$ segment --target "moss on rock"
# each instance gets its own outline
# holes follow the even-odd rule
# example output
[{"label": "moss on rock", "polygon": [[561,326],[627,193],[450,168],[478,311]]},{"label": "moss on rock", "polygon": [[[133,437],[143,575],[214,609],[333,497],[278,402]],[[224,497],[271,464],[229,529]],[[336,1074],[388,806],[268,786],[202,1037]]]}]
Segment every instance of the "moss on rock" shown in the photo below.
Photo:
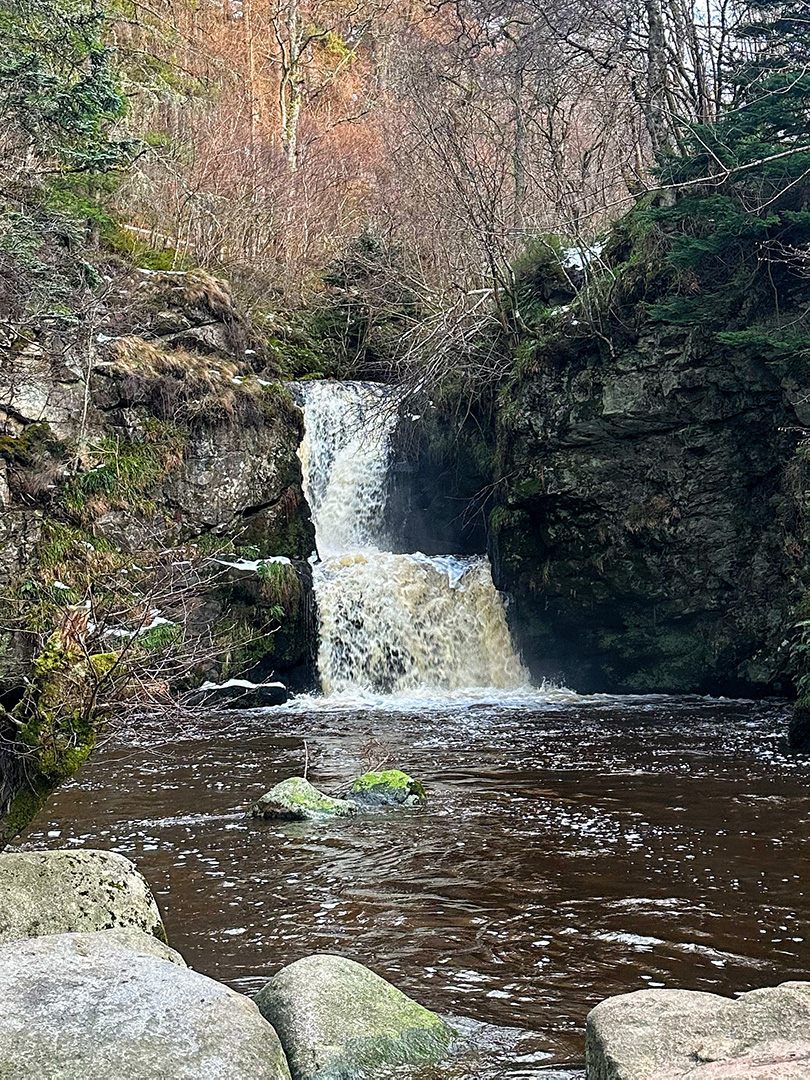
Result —
[{"label": "moss on rock", "polygon": [[250,812],[252,817],[257,818],[284,820],[307,820],[334,817],[345,817],[354,816],[357,812],[357,805],[352,801],[332,798],[321,792],[302,777],[292,777],[276,785],[253,805]]},{"label": "moss on rock", "polygon": [[435,1065],[448,1055],[456,1034],[437,1016],[370,970],[347,958],[331,955],[314,955],[298,961],[281,970],[255,997],[256,1005],[279,1034],[294,1080],[336,1080],[340,1078],[389,1076],[398,1065]]},{"label": "moss on rock", "polygon": [[395,805],[420,806],[425,805],[427,800],[424,786],[402,771],[394,769],[365,773],[354,781],[349,794],[354,801],[371,805]]}]

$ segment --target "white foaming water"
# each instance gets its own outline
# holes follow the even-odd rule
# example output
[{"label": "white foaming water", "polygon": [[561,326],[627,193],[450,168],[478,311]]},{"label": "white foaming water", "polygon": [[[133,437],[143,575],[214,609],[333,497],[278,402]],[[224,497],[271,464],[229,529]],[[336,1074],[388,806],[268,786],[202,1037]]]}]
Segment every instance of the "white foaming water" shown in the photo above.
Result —
[{"label": "white foaming water", "polygon": [[306,496],[311,508],[320,560],[313,563],[315,593],[320,623],[319,666],[323,692],[332,699],[367,700],[371,697],[449,699],[530,690],[529,678],[511,642],[502,599],[493,584],[487,557],[464,558],[394,553],[384,550],[383,521],[392,432],[396,423],[396,398],[391,388],[360,382],[311,382],[296,387],[304,404],[305,436],[300,451]]}]

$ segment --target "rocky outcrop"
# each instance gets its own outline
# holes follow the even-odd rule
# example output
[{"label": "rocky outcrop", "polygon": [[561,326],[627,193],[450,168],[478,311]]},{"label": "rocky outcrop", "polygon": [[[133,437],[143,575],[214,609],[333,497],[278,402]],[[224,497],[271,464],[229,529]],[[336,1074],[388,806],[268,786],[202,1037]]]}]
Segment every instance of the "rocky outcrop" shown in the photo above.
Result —
[{"label": "rocky outcrop", "polygon": [[646,990],[611,998],[599,1004],[588,1016],[586,1031],[586,1080],[804,1080],[810,1073],[810,983],[795,982],[749,992],[733,1000],[702,992],[679,990]]},{"label": "rocky outcrop", "polygon": [[557,678],[579,691],[761,693],[790,691],[785,645],[791,637],[807,546],[803,517],[804,459],[796,443],[810,416],[789,366],[764,360],[752,349],[723,347],[697,331],[649,326],[637,313],[625,312],[625,321],[609,315],[597,333],[570,326],[512,387],[499,408],[497,459],[500,503],[491,514],[490,546],[496,584],[511,596],[511,622],[534,676]]},{"label": "rocky outcrop", "polygon": [[129,860],[113,852],[84,849],[28,852],[5,852],[0,855],[0,944],[34,936],[124,928],[132,928],[165,941],[165,932],[158,907],[146,881]]},{"label": "rocky outcrop", "polygon": [[168,692],[190,690],[202,682],[244,677],[265,684],[281,674],[296,690],[311,686],[314,676],[315,633],[309,556],[315,545],[297,456],[303,417],[274,371],[265,369],[261,345],[234,303],[227,284],[200,271],[153,273],[117,266],[89,324],[56,339],[43,325],[0,347],[0,817],[0,848],[31,819],[54,788],[72,775],[93,748],[109,702],[126,700],[132,686],[164,702]]},{"label": "rocky outcrop", "polygon": [[358,808],[355,802],[345,799],[336,799],[324,794],[302,777],[291,777],[276,785],[252,805],[249,815],[256,818],[293,821],[314,820],[333,817],[353,817],[357,812]]},{"label": "rocky outcrop", "polygon": [[[220,664],[211,661],[209,674],[241,675],[255,669],[263,679],[273,671],[296,670],[304,683],[314,655],[310,568],[306,560],[314,548],[314,535],[303,495],[297,450],[302,436],[302,415],[272,371],[265,371],[261,344],[232,300],[228,284],[201,271],[156,273],[132,270],[115,282],[93,328],[93,340],[76,354],[47,340],[0,356],[0,455],[5,503],[0,514],[0,584],[17,589],[31,579],[73,587],[70,570],[96,572],[81,564],[83,550],[118,552],[127,572],[166,551],[177,550],[177,565],[196,552],[288,560],[283,575],[221,572],[215,589],[193,599],[184,581],[183,615],[195,632],[208,626],[222,647]],[[7,684],[20,677],[27,661],[24,634],[3,657]]]},{"label": "rocky outcrop", "polygon": [[293,1080],[330,1080],[335,1077],[384,1076],[397,1065],[436,1063],[448,1054],[454,1035],[440,1018],[412,1000],[379,976],[354,961],[334,955],[317,955],[302,959],[281,970],[256,996],[255,1000],[262,1014],[278,1032],[288,1060]]},{"label": "rocky outcrop", "polygon": [[177,1080],[291,1080],[288,1067],[275,1032],[248,998],[183,966],[179,957],[148,935],[132,931],[45,936],[0,946],[0,997],[4,1003],[0,1019],[0,1075],[6,1080],[100,1080],[155,1080],[160,1076]]}]

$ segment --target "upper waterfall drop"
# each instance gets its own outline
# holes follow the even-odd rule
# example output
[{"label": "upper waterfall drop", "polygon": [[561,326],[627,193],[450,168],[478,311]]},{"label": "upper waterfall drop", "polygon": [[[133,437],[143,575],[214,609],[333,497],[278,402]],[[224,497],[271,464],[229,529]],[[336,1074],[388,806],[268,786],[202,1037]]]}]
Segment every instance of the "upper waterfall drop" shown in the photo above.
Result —
[{"label": "upper waterfall drop", "polygon": [[441,694],[481,689],[516,690],[529,687],[529,677],[514,649],[508,629],[503,600],[494,587],[488,558],[397,554],[386,550],[383,522],[393,433],[397,422],[397,395],[392,388],[370,383],[313,381],[295,386],[304,409],[305,433],[300,452],[305,492],[314,520],[318,556],[313,567],[320,632],[318,660],[323,693]]}]

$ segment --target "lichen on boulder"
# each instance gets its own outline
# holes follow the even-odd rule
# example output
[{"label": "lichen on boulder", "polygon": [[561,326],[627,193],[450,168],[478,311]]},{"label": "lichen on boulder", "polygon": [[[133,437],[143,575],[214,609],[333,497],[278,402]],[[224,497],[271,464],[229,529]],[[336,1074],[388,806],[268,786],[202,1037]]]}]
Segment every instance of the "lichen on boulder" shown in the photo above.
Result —
[{"label": "lichen on boulder", "polygon": [[586,1074],[589,1080],[662,1080],[669,1077],[692,1080],[751,1080],[755,1077],[794,1080],[810,1075],[810,982],[787,982],[779,986],[752,990],[733,1000],[705,992],[681,990],[643,990],[610,998],[597,1005],[588,1015],[586,1029]]},{"label": "lichen on boulder", "polygon": [[386,769],[388,770],[367,772],[354,781],[349,792],[350,798],[356,802],[368,805],[389,805],[424,806],[427,800],[424,785],[398,769]]},{"label": "lichen on boulder", "polygon": [[217,982],[183,966],[179,958],[148,935],[136,932],[107,932],[49,935],[0,946],[0,1075],[6,1080],[110,1080],[124,1076],[129,1080],[154,1080],[170,1076],[174,1080],[291,1080],[278,1037],[250,999]]},{"label": "lichen on boulder", "polygon": [[20,939],[44,935],[105,930],[115,928],[133,928],[165,941],[166,937],[159,909],[146,881],[131,862],[119,853],[97,850],[57,850],[29,852],[7,852],[0,854],[0,944]]},{"label": "lichen on boulder", "polygon": [[324,794],[302,777],[291,777],[277,784],[251,807],[250,815],[255,818],[283,820],[317,820],[322,818],[354,816],[357,812],[357,805],[353,801],[333,798]]},{"label": "lichen on boulder", "polygon": [[437,1063],[447,1056],[456,1035],[442,1019],[357,962],[340,956],[323,954],[304,958],[280,970],[255,997],[256,1005],[278,1034],[288,1060],[293,1080],[353,1080],[360,1077],[386,1077],[393,1066]]}]

